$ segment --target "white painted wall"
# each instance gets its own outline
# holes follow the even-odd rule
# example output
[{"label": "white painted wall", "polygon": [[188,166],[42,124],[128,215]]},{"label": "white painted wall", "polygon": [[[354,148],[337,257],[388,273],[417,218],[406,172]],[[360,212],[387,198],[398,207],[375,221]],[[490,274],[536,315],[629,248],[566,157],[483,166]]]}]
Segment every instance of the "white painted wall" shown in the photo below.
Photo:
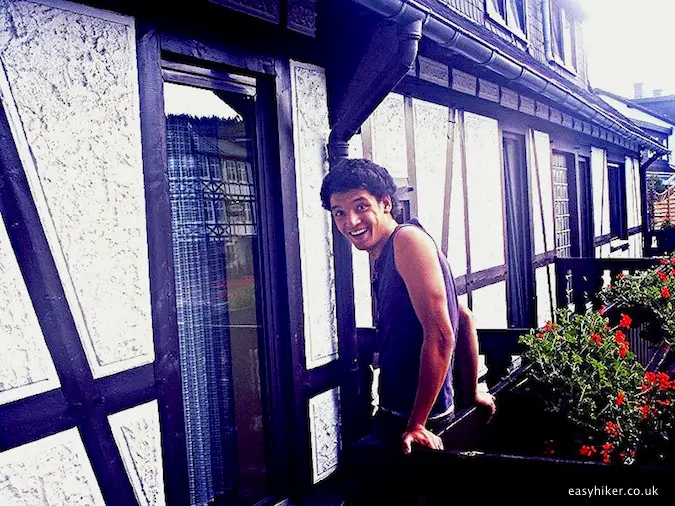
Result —
[{"label": "white painted wall", "polygon": [[[599,148],[591,147],[591,171],[592,193],[594,216],[594,237],[598,237],[610,233],[609,193],[607,159],[605,151]],[[605,250],[599,250],[603,258],[606,258]]]},{"label": "white painted wall", "polygon": [[306,366],[308,370],[325,364],[338,358],[338,350],[331,217],[322,207],[318,194],[323,178],[327,172],[326,145],[329,133],[328,112],[325,73],[322,68],[298,62],[290,62],[291,81],[296,183],[302,281]]},{"label": "white painted wall", "polygon": [[544,132],[534,131],[534,145],[532,144],[531,130],[527,140],[528,165],[530,177],[530,184],[532,199],[532,206],[530,212],[532,217],[534,241],[534,253],[538,254],[555,250],[553,193],[552,185],[550,136]]},{"label": "white painted wall", "polygon": [[73,3],[58,1],[4,1],[0,2],[0,88],[3,106],[13,128],[13,134],[68,301],[94,377],[101,377],[154,361],[153,335],[151,322],[144,185],[141,149],[136,45],[133,19]]}]

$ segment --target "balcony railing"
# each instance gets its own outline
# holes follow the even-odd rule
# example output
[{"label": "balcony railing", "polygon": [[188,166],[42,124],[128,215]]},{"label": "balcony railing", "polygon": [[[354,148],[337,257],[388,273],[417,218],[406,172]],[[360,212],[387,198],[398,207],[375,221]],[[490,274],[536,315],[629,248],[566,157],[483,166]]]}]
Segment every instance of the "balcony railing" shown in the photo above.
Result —
[{"label": "balcony railing", "polygon": [[[590,310],[597,310],[602,306],[599,297],[600,290],[611,282],[620,273],[633,273],[639,270],[648,269],[659,264],[660,258],[621,258],[607,259],[585,258],[556,258],[555,262],[556,280],[556,299],[558,308],[566,307],[575,312],[580,313]],[[641,328],[637,327],[628,331],[628,339],[631,351],[636,355],[638,361],[647,368],[658,348],[654,345],[640,336]]]}]

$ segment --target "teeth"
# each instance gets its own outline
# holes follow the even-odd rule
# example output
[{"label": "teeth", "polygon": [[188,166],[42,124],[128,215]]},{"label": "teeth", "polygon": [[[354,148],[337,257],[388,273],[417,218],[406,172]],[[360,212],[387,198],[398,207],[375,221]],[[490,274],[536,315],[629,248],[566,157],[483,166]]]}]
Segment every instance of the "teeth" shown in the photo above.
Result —
[{"label": "teeth", "polygon": [[350,235],[353,236],[359,236],[365,233],[366,231],[366,229],[363,229],[358,231],[352,232],[350,232]]}]

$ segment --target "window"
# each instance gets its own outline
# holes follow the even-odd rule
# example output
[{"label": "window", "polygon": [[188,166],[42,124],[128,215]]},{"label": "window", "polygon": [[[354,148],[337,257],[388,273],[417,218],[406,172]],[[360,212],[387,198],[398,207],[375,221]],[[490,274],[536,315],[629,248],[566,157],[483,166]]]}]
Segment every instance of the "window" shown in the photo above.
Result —
[{"label": "window", "polygon": [[627,220],[626,183],[625,169],[623,165],[612,164],[608,164],[608,178],[609,192],[610,214],[610,230],[612,237],[617,237],[623,239],[628,239]]},{"label": "window", "polygon": [[522,39],[526,39],[526,17],[525,0],[486,0],[486,11],[489,18],[507,29],[517,36]]},{"label": "window", "polygon": [[576,54],[575,23],[574,19],[570,16],[568,11],[556,1],[552,0],[543,2],[544,10],[544,16],[548,21],[549,30],[545,30],[547,55],[549,60],[554,62],[565,68],[572,73],[576,73]]},{"label": "window", "polygon": [[[264,308],[268,302],[262,276],[264,256],[260,252],[267,244],[256,218],[260,204],[258,195],[257,151],[253,141],[237,142],[243,131],[249,139],[254,139],[256,110],[252,99],[233,92],[210,90],[167,81],[164,86],[172,227],[172,239],[180,353],[191,504],[256,505],[271,494],[270,455],[276,455],[269,436],[273,425],[269,385],[274,381],[267,357],[270,349],[271,323]],[[245,177],[248,166],[252,177],[245,180],[254,190],[243,204],[234,192],[242,178],[242,166]],[[225,176],[231,184],[222,184],[223,180],[197,179],[194,174],[206,175],[214,166],[210,176]],[[246,162],[230,159],[235,146],[239,157],[246,157]],[[246,226],[241,226],[242,219],[233,210],[246,215]]]}]

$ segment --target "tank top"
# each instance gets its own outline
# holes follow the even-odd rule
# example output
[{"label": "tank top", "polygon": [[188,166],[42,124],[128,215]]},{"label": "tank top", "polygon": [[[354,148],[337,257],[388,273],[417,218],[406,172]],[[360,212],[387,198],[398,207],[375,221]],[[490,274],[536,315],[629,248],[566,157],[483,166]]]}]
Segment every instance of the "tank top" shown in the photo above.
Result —
[{"label": "tank top", "polygon": [[[395,266],[394,249],[394,239],[398,231],[405,226],[416,226],[424,230],[417,220],[413,219],[405,224],[398,226],[387,240],[380,255],[374,263],[373,292],[376,297],[376,330],[380,341],[379,364],[380,368],[379,383],[380,410],[408,419],[412,410],[417,390],[423,334],[422,325],[415,312],[405,284]],[[453,408],[452,372],[454,359],[454,353],[446,378],[429,415],[429,420],[438,419],[452,412]],[[458,327],[458,306],[455,283],[448,261],[439,250],[438,255],[445,282],[450,320],[455,335]]]}]

